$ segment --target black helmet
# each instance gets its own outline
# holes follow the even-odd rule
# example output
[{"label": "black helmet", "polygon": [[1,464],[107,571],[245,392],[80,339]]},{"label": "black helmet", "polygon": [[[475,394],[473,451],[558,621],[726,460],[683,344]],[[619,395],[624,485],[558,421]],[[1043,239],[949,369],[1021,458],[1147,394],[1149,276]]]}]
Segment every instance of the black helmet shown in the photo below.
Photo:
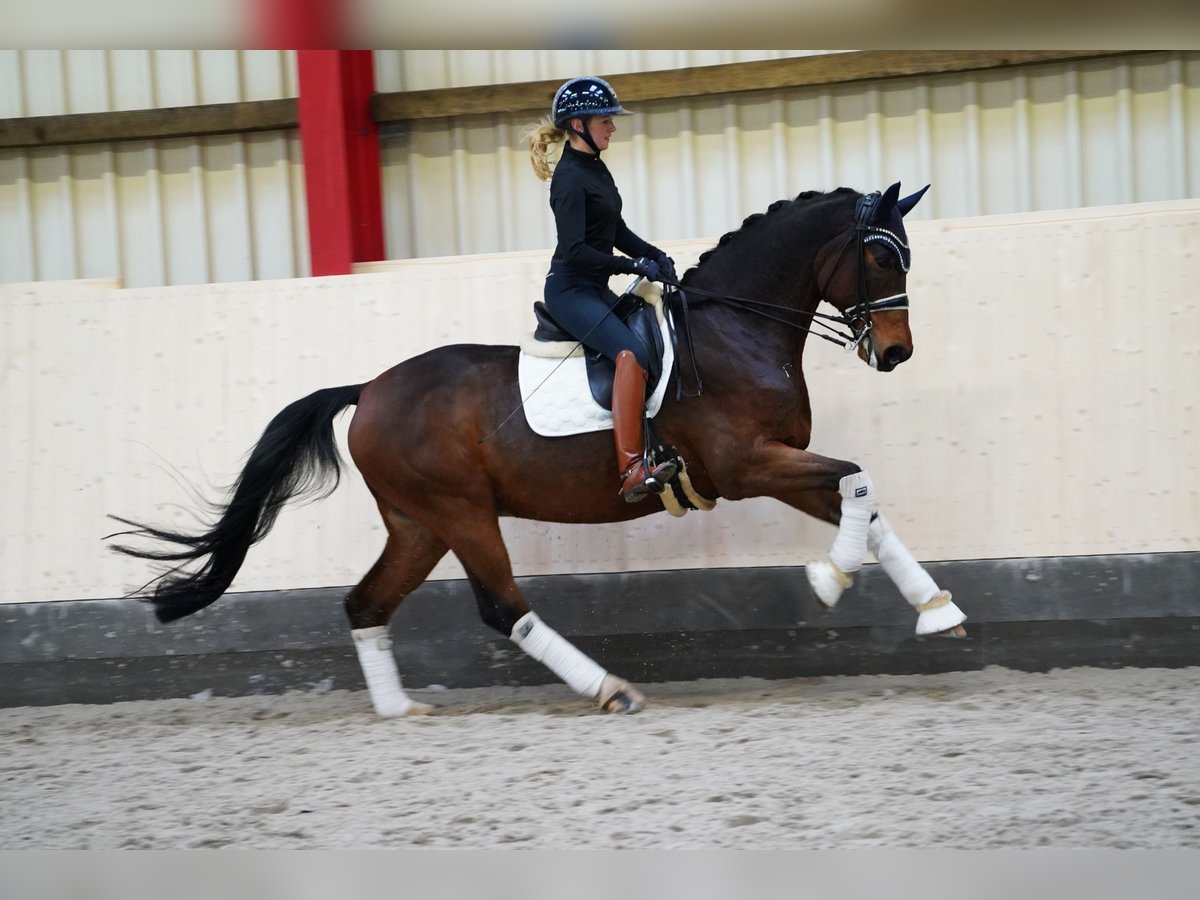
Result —
[{"label": "black helmet", "polygon": [[615,91],[608,82],[598,77],[590,76],[570,79],[561,86],[556,93],[552,105],[551,116],[556,127],[563,128],[570,119],[575,117],[606,116],[630,114],[628,110],[623,108]]}]

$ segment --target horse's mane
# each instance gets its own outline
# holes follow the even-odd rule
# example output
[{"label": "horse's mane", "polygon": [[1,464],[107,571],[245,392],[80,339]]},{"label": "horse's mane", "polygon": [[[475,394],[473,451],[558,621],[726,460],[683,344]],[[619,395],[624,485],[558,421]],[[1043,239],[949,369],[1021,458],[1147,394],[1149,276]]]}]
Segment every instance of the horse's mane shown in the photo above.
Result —
[{"label": "horse's mane", "polygon": [[764,213],[755,213],[745,218],[738,228],[723,235],[715,246],[701,254],[696,265],[685,272],[682,280],[686,282],[687,277],[704,265],[713,255],[769,217],[776,216],[780,210],[791,209],[798,205],[813,205],[829,200],[838,199],[847,195],[858,195],[858,191],[848,187],[840,187],[828,192],[812,190],[802,192],[793,199],[782,199],[772,203]]}]

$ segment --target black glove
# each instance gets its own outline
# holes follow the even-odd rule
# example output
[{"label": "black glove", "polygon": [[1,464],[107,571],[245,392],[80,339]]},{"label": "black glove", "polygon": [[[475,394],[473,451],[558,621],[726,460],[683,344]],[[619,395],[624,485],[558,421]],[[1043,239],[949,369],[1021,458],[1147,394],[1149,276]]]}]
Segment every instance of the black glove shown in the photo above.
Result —
[{"label": "black glove", "polygon": [[660,275],[660,268],[659,263],[652,259],[647,257],[639,257],[633,261],[633,274],[639,275],[651,281],[655,281],[659,279]]},{"label": "black glove", "polygon": [[657,261],[661,278],[666,281],[673,282],[677,282],[678,280],[673,260],[664,253],[660,251]]}]

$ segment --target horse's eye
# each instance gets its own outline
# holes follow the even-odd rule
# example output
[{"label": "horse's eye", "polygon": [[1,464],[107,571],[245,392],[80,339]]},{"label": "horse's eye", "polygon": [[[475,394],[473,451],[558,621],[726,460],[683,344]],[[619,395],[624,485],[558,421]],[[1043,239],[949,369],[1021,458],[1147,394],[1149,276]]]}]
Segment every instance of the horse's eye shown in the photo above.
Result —
[{"label": "horse's eye", "polygon": [[875,250],[875,260],[877,265],[881,268],[886,270],[893,271],[898,268],[898,261],[893,251],[885,248]]}]

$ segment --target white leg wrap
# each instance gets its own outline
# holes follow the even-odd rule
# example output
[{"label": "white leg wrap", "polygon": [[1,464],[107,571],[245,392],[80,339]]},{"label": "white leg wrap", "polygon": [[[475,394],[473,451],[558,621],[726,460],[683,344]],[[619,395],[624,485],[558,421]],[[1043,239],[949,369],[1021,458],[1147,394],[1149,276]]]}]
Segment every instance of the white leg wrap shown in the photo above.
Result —
[{"label": "white leg wrap", "polygon": [[543,623],[534,612],[529,612],[517,621],[510,636],[511,640],[534,659],[544,664],[578,694],[590,698],[597,698],[606,674],[604,669],[551,628]]},{"label": "white leg wrap", "polygon": [[868,535],[868,547],[906,599],[919,613],[916,629],[917,636],[939,633],[965,622],[966,616],[952,601],[951,594],[938,588],[932,578],[895,534],[881,512],[871,524]]},{"label": "white leg wrap", "polygon": [[870,524],[868,535],[868,548],[911,606],[916,607],[932,599],[940,590],[929,574],[916,560],[908,549],[896,535],[884,515],[880,512]]},{"label": "white leg wrap", "polygon": [[874,489],[869,474],[864,470],[840,479],[839,490],[842,497],[840,525],[829,554],[830,561],[843,573],[848,575],[860,569],[867,551],[868,532],[871,518],[876,508]]},{"label": "white leg wrap", "polygon": [[397,717],[407,715],[414,708],[414,703],[403,690],[393,654],[387,626],[352,630],[352,636],[374,709],[381,717]]}]

